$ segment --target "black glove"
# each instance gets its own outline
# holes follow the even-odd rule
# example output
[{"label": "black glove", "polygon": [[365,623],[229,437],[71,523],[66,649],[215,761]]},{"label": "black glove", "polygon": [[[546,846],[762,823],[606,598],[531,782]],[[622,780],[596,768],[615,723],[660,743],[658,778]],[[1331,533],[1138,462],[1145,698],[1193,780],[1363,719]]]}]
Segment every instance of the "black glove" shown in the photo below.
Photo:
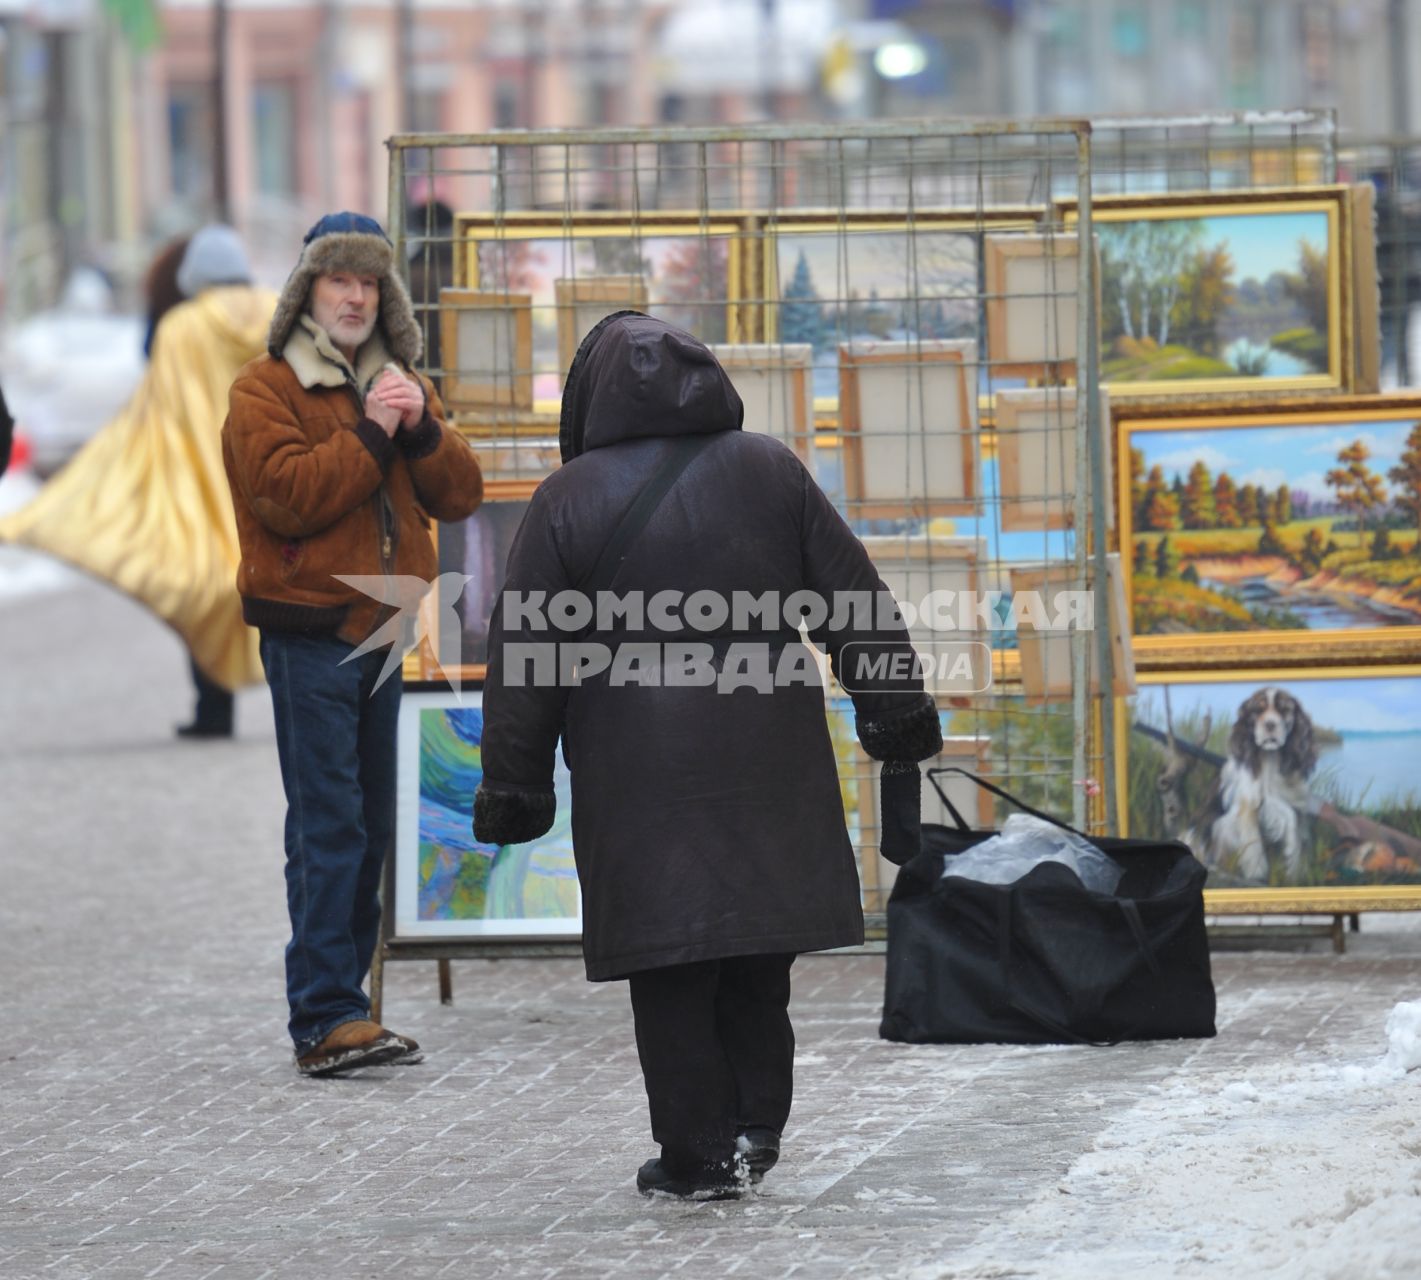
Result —
[{"label": "black glove", "polygon": [[556,798],[551,788],[526,788],[491,782],[486,777],[479,787],[474,798],[473,830],[476,840],[485,844],[506,845],[524,843],[545,834],[551,828],[556,812]]},{"label": "black glove", "polygon": [[880,777],[880,851],[883,857],[898,866],[903,866],[921,852],[921,781],[917,764],[907,761],[886,761],[882,767]]}]

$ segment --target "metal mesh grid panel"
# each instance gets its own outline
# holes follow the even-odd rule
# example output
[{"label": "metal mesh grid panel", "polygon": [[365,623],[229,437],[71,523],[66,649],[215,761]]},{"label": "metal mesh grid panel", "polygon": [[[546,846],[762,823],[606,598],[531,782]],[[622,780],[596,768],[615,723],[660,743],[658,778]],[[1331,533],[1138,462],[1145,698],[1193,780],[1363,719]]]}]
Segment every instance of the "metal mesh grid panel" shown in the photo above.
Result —
[{"label": "metal mesh grid panel", "polygon": [[[969,766],[1066,818],[1115,826],[1115,797],[1093,783],[1114,777],[1112,699],[1123,619],[1108,603],[1109,462],[1096,374],[1098,313],[1090,213],[1091,135],[1084,121],[1040,121],[1022,125],[938,124],[417,135],[391,139],[391,226],[427,338],[427,369],[483,462],[491,499],[475,519],[511,527],[535,484],[558,465],[557,430],[563,379],[578,342],[599,316],[624,308],[650,311],[710,344],[743,396],[747,428],[773,434],[797,454],[867,546],[888,589],[916,615],[910,628],[949,740],[942,763]],[[831,684],[826,708],[868,908],[882,908],[892,874],[877,858],[876,766],[856,747],[847,695]],[[441,531],[441,556],[491,540]],[[1074,199],[1078,219],[1068,228],[1054,220],[1052,198]],[[461,605],[469,632],[478,632],[480,604]],[[1006,818],[986,804],[967,813],[974,822]],[[461,673],[477,677],[479,656],[466,648]],[[925,786],[926,820],[941,816],[933,791]]]}]

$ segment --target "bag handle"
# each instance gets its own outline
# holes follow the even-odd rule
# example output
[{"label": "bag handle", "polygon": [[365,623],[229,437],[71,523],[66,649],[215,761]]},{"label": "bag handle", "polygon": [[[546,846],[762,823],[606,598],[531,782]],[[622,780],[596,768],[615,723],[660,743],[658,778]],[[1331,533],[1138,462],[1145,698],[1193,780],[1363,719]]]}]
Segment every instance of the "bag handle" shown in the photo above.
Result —
[{"label": "bag handle", "polygon": [[1027,804],[1002,788],[959,766],[941,766],[927,771],[927,775],[962,831],[970,830],[957,811],[951,804],[936,781],[934,775],[945,773],[959,773],[984,789],[1007,801],[1026,813],[1088,841],[1094,843],[1091,837],[1062,821]]}]

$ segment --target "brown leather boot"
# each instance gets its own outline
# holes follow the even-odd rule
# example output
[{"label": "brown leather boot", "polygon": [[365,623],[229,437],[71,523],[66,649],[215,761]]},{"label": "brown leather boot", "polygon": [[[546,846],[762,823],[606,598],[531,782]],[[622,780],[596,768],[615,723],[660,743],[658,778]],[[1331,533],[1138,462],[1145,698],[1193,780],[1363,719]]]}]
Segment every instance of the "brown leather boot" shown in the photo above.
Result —
[{"label": "brown leather boot", "polygon": [[413,1042],[389,1032],[378,1024],[367,1019],[359,1019],[340,1024],[329,1033],[314,1050],[296,1059],[297,1068],[305,1076],[327,1076],[367,1067],[391,1063],[405,1056]]}]

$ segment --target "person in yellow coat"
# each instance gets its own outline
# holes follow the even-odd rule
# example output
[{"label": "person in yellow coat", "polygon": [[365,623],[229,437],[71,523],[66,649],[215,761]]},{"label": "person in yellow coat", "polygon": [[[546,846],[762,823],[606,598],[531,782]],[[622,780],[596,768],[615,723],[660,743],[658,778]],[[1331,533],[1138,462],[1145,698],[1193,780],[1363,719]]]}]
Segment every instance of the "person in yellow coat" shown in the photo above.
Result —
[{"label": "person in yellow coat", "polygon": [[[246,252],[232,228],[211,224],[192,236],[179,269],[178,286],[188,298],[164,314],[159,324],[147,373],[128,405],[46,484],[31,504],[0,520],[0,539],[44,551],[121,589],[174,628],[189,648],[195,674],[228,692],[263,680],[257,632],[244,624],[235,580],[239,554],[232,502],[223,464],[220,435],[228,407],[228,392],[240,367],[263,352],[276,298],[273,292],[253,285]],[[178,731],[189,738],[232,735],[231,700],[204,715],[200,696],[198,718]]]}]

